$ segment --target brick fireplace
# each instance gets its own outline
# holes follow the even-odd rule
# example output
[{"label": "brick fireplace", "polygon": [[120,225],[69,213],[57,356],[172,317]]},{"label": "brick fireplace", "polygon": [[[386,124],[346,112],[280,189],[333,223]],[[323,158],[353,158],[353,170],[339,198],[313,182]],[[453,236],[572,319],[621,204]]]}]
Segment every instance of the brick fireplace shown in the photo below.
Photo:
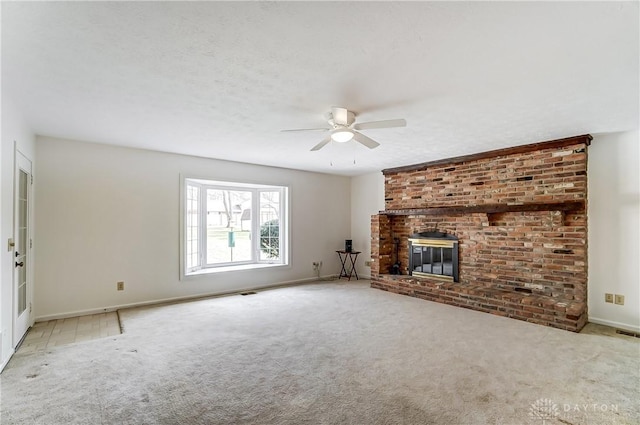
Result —
[{"label": "brick fireplace", "polygon": [[[371,225],[372,287],[393,292],[577,332],[587,323],[587,149],[592,138],[588,135],[574,137],[385,170],[385,210],[373,216]],[[425,232],[438,232],[452,236],[458,243],[458,281],[417,273],[411,277],[409,267],[409,239]]]}]

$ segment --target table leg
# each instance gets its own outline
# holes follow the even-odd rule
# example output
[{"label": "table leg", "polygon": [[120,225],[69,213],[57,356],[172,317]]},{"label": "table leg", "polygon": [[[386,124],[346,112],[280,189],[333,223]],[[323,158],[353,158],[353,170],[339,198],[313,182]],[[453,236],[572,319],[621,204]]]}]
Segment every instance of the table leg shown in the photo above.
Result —
[{"label": "table leg", "polygon": [[357,271],[355,267],[355,263],[357,260],[358,254],[349,254],[349,258],[351,262],[351,269],[349,273],[349,281],[351,278],[352,274],[355,274],[356,280],[359,280],[359,278],[357,274]]},{"label": "table leg", "polygon": [[340,258],[342,268],[341,269],[340,273],[339,278],[346,277],[348,277],[348,275],[346,271],[346,266],[347,256],[345,253],[344,258],[338,251],[339,260]]}]

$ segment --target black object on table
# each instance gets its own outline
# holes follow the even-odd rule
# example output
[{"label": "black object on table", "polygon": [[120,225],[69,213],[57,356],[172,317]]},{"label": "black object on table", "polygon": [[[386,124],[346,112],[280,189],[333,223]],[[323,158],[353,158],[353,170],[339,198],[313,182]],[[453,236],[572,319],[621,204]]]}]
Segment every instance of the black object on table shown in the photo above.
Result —
[{"label": "black object on table", "polygon": [[[359,280],[355,266],[356,261],[358,255],[362,252],[358,251],[351,251],[337,250],[336,252],[340,259],[342,268],[340,273],[339,278],[346,277],[349,281],[353,275],[355,275],[356,280]],[[349,260],[351,267],[347,272],[348,264]]]}]

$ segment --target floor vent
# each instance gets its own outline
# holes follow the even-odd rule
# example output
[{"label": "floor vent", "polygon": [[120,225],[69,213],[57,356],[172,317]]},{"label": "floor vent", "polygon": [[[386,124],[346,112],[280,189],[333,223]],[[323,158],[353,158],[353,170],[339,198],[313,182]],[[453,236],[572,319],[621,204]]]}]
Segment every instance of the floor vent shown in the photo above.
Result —
[{"label": "floor vent", "polygon": [[240,295],[244,296],[256,294],[256,292],[252,291],[248,291],[250,292],[244,292],[240,294]]},{"label": "floor vent", "polygon": [[633,332],[624,330],[616,329],[616,333],[628,336],[637,337],[635,338],[640,338],[640,333]]}]

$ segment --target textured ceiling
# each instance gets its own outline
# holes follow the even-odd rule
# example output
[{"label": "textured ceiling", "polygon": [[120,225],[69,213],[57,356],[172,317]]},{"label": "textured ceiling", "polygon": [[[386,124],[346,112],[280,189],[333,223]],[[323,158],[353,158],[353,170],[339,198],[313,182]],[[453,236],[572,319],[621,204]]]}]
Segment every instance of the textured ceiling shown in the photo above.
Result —
[{"label": "textured ceiling", "polygon": [[[639,2],[243,2],[2,2],[2,87],[22,111],[34,132],[43,135],[291,168],[350,175],[482,151],[588,133],[637,130],[639,117]],[[308,150],[323,138],[323,132],[281,133],[280,129],[322,127],[331,106],[343,106],[358,113],[358,122],[405,117],[408,127],[362,131],[382,145],[372,151],[353,143],[332,144],[315,153]]]}]

